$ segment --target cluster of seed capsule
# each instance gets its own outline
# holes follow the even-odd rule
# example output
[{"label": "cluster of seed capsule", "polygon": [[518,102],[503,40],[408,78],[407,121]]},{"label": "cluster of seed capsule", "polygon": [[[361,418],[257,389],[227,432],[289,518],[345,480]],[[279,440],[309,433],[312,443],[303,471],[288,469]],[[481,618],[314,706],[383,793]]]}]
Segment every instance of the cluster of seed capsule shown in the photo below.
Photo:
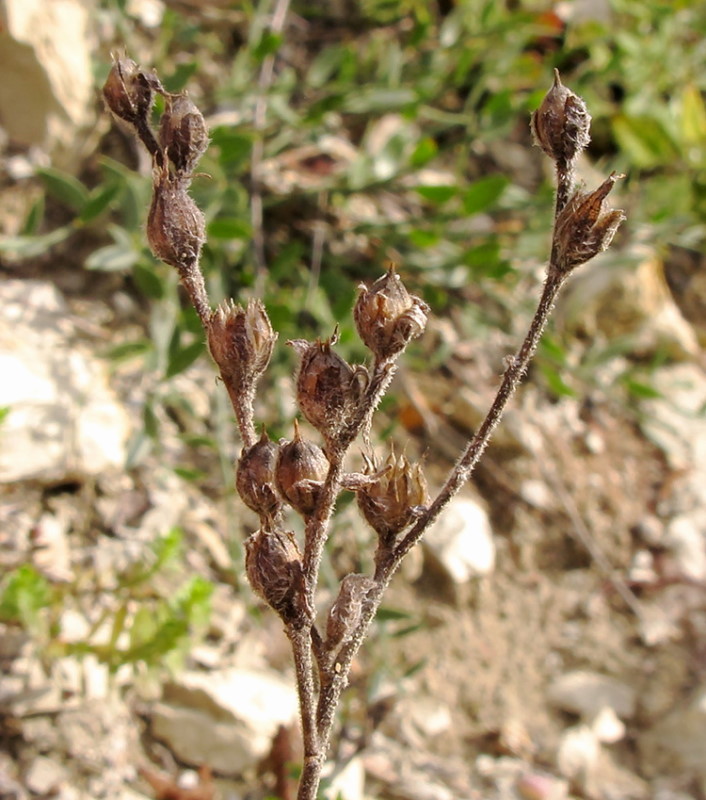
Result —
[{"label": "cluster of seed capsule", "polygon": [[[321,491],[330,469],[330,460],[348,446],[349,425],[365,402],[371,378],[365,366],[348,364],[335,350],[336,334],[326,341],[290,340],[300,360],[296,381],[296,398],[303,417],[322,435],[322,446],[305,438],[295,419],[293,439],[273,442],[264,431],[258,441],[243,450],[236,467],[236,487],[242,499],[260,517],[260,529],[246,541],[246,569],[252,588],[289,623],[310,611],[302,607],[303,591],[302,556],[293,533],[284,527],[283,510],[289,505],[307,521],[317,513]],[[420,466],[391,454],[381,466],[370,456],[365,457],[364,472],[344,474],[340,485],[355,492],[361,513],[378,535],[378,557],[390,552],[399,533],[410,525],[428,501],[426,483]],[[407,343],[423,331],[427,309],[421,300],[409,294],[392,268],[369,288],[361,287],[354,313],[357,328],[379,368],[392,363]],[[225,302],[214,313],[215,324],[208,329],[210,350],[223,375],[234,376],[239,386],[262,374],[271,354],[276,338],[262,303],[253,300],[244,308]],[[370,577],[350,575],[342,582],[339,595],[330,612],[327,625],[327,639],[331,646],[340,641],[361,609],[362,597],[372,584]]]},{"label": "cluster of seed capsule", "polygon": [[[102,92],[111,113],[135,134],[153,157],[153,190],[146,235],[154,255],[176,268],[204,324],[208,346],[230,396],[246,443],[236,467],[236,487],[244,503],[259,515],[260,529],[246,540],[246,570],[253,589],[288,623],[310,618],[310,609],[304,608],[304,578],[301,551],[293,533],[285,528],[283,510],[289,505],[308,522],[318,513],[322,489],[333,459],[341,459],[357,434],[364,430],[382,391],[381,384],[408,343],[423,333],[429,309],[424,302],[409,293],[392,267],[369,288],[362,286],[353,312],[357,331],[373,357],[373,375],[362,365],[350,365],[335,350],[337,333],[325,341],[292,340],[288,343],[299,356],[295,395],[302,415],[321,435],[322,446],[305,439],[296,420],[292,439],[273,443],[264,431],[258,441],[252,431],[252,403],[258,382],[270,361],[277,338],[262,302],[253,299],[244,307],[228,299],[213,309],[209,307],[198,260],[205,240],[204,217],[188,193],[197,163],[209,144],[204,117],[186,94],[168,94],[155,74],[146,72],[129,58],[116,58]],[[339,486],[356,492],[361,514],[378,534],[377,562],[392,552],[398,535],[415,521],[428,501],[426,483],[420,467],[391,454],[383,464],[366,455],[363,472],[342,475]],[[346,575],[328,617],[326,635],[330,648],[341,642],[353,624],[373,579],[360,575]],[[149,121],[157,94],[164,97],[165,108],[156,133]]]}]

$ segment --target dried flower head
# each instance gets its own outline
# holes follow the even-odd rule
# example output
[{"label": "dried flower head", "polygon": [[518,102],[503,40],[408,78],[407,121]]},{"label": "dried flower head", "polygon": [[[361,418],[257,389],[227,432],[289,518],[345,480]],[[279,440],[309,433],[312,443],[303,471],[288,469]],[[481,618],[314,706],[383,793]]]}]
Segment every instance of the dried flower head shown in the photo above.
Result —
[{"label": "dried flower head", "polygon": [[232,300],[225,300],[212,312],[207,328],[207,334],[209,349],[225,380],[238,390],[249,389],[265,370],[271,358],[277,336],[273,329],[264,306],[260,300],[251,299],[244,310]]},{"label": "dried flower head", "polygon": [[553,160],[567,164],[573,161],[590,142],[590,125],[591,119],[584,101],[577,95],[561,83],[559,72],[555,70],[554,83],[539,107],[531,117],[531,127],[535,143]]},{"label": "dried flower head", "polygon": [[164,91],[159,81],[155,75],[146,73],[130,58],[114,58],[112,66],[102,90],[102,94],[109,109],[116,117],[133,126],[140,121],[145,122],[154,102],[155,93]]},{"label": "dried flower head", "polygon": [[290,622],[297,618],[299,610],[298,600],[303,590],[302,570],[300,556],[293,534],[289,532],[284,533],[277,531],[259,530],[245,541],[245,561],[246,573],[253,590],[269,604],[282,618],[285,622]]},{"label": "dried flower head", "polygon": [[159,133],[160,143],[169,159],[173,164],[177,173],[190,175],[208,146],[209,140],[207,128],[202,114],[186,93],[175,95],[167,95],[165,110],[161,118]]},{"label": "dried flower head", "polygon": [[[416,519],[428,500],[427,485],[420,464],[411,465],[405,456],[396,457],[392,452],[386,460],[386,469],[376,482],[357,491],[357,500],[360,510],[367,521],[382,538],[391,539]],[[365,471],[369,474],[379,471],[372,460],[366,458]]]},{"label": "dried flower head", "polygon": [[297,402],[306,419],[329,440],[336,437],[362,399],[368,380],[368,374],[364,367],[352,367],[332,349],[338,338],[336,331],[328,341],[289,340],[288,344],[299,354],[301,360],[297,380]]},{"label": "dried flower head", "polygon": [[364,603],[368,593],[375,585],[373,579],[361,574],[349,574],[342,579],[338,595],[331,607],[327,618],[326,633],[326,648],[330,651],[342,644],[353,632],[360,619]]},{"label": "dried flower head", "polygon": [[276,485],[283,497],[300,513],[305,516],[312,514],[316,507],[322,484],[328,472],[329,463],[322,449],[315,444],[303,439],[297,422],[295,419],[295,432],[293,441],[281,440],[275,471]]},{"label": "dried flower head", "polygon": [[275,487],[275,467],[279,448],[277,444],[271,441],[264,430],[261,437],[252,447],[243,450],[236,469],[236,487],[241,498],[250,508],[259,514],[268,518],[274,518],[281,507],[281,501]]},{"label": "dried flower head", "polygon": [[389,359],[401,352],[411,340],[420,336],[426,325],[429,308],[421,299],[408,293],[392,264],[385,275],[375,281],[369,289],[362,284],[359,288],[360,292],[354,308],[354,318],[359,335],[367,347],[380,359]]},{"label": "dried flower head", "polygon": [[624,212],[618,209],[605,209],[605,200],[617,180],[623,176],[613,173],[595,191],[586,193],[575,192],[557,218],[554,237],[554,245],[551,262],[553,267],[562,272],[567,272],[586,262],[604,250],[609,246],[621,222],[626,218]]},{"label": "dried flower head", "polygon": [[198,263],[202,246],[206,240],[204,216],[187,191],[188,181],[177,176],[171,176],[165,163],[154,167],[153,174],[153,194],[147,222],[147,237],[152,251],[156,257],[183,272],[190,270]]}]

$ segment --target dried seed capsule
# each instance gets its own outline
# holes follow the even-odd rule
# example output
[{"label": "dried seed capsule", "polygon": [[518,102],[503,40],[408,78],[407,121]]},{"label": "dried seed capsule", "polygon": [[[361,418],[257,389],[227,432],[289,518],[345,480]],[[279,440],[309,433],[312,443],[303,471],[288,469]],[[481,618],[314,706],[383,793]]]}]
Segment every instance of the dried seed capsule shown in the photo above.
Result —
[{"label": "dried seed capsule", "polygon": [[225,380],[241,391],[250,387],[265,370],[270,360],[277,336],[273,329],[261,300],[250,300],[245,309],[235,304],[233,300],[224,300],[212,313],[209,321],[207,333],[209,349]]},{"label": "dried seed capsule", "polygon": [[297,379],[297,402],[306,419],[327,438],[335,438],[356,408],[362,398],[368,378],[367,371],[362,367],[353,368],[342,358],[331,349],[337,340],[337,332],[327,341],[317,341],[312,343],[305,340],[291,340],[287,343],[294,348],[300,356],[301,361]]},{"label": "dried seed capsule", "polygon": [[300,555],[292,533],[260,530],[245,540],[245,565],[248,579],[254,591],[270,605],[282,618],[285,622],[291,622],[298,617],[300,596],[303,591],[303,585]]},{"label": "dried seed capsule", "polygon": [[281,441],[275,471],[276,482],[278,490],[295,509],[304,516],[310,515],[315,509],[322,484],[328,472],[329,463],[322,449],[315,444],[302,439],[298,424],[295,419],[295,435],[292,441]]},{"label": "dried seed capsule", "polygon": [[360,619],[364,603],[370,590],[374,587],[375,583],[371,578],[361,574],[349,574],[342,579],[338,596],[331,607],[327,619],[326,638],[326,648],[331,651],[345,641],[355,629]]},{"label": "dried seed capsule", "polygon": [[188,180],[170,175],[167,166],[163,164],[154,168],[152,203],[149,210],[147,225],[147,237],[153,254],[166,263],[182,271],[188,271],[198,263],[202,246],[206,240],[204,216],[188,193]]},{"label": "dried seed capsule", "polygon": [[584,101],[561,83],[559,72],[555,70],[554,83],[539,107],[531,116],[531,128],[535,142],[549,157],[558,162],[568,163],[574,160],[590,142],[590,126],[591,118]]},{"label": "dried seed capsule", "polygon": [[606,198],[619,178],[624,177],[614,173],[594,191],[586,193],[576,192],[558,216],[556,222],[551,266],[561,272],[568,272],[607,249],[622,221],[626,218],[624,212],[618,209],[608,210],[604,208]]},{"label": "dried seed capsule", "polygon": [[[383,539],[391,539],[416,519],[421,509],[428,501],[426,480],[419,464],[411,465],[405,456],[395,458],[394,454],[390,454],[386,461],[387,471],[374,483],[359,490],[356,495],[359,508],[369,524]],[[374,463],[366,458],[366,472],[371,473],[378,471]]]},{"label": "dried seed capsule", "polygon": [[354,310],[354,318],[359,335],[367,347],[380,359],[389,359],[402,351],[412,339],[419,337],[423,333],[430,308],[421,299],[408,293],[401,280],[391,265],[386,274],[374,282],[369,289],[362,285]]},{"label": "dried seed capsule", "polygon": [[275,487],[275,467],[279,446],[268,438],[267,434],[264,430],[261,439],[251,447],[244,450],[239,459],[236,471],[236,487],[242,499],[251,509],[260,514],[271,518],[275,516],[281,505],[281,501]]},{"label": "dried seed capsule", "polygon": [[118,118],[132,125],[136,125],[139,120],[146,121],[154,100],[155,92],[163,91],[160,83],[156,76],[145,73],[136,63],[129,58],[114,58],[112,66],[102,90],[103,96],[110,111]]},{"label": "dried seed capsule", "polygon": [[205,121],[202,114],[186,93],[167,96],[166,107],[161,119],[159,133],[160,143],[178,173],[190,175],[200,158],[206,150],[209,140]]}]

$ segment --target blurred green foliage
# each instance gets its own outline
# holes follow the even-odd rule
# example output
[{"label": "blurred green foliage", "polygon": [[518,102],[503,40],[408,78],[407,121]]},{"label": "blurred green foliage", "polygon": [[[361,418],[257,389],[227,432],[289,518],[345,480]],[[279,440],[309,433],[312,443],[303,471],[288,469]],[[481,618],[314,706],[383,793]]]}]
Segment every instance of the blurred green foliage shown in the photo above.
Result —
[{"label": "blurred green foliage", "polygon": [[[701,248],[705,241],[706,155],[706,5],[685,0],[565,4],[572,16],[564,23],[547,2],[479,0],[428,3],[421,0],[345,0],[326,4],[294,0],[284,34],[271,34],[268,23],[275,3],[218,5],[207,14],[198,4],[167,8],[160,26],[149,28],[129,14],[125,0],[102,0],[102,13],[128,54],[147,51],[165,86],[173,92],[187,88],[209,120],[212,142],[192,191],[207,217],[209,241],[202,260],[213,302],[262,292],[280,338],[328,336],[337,321],[342,327],[341,346],[350,358],[365,357],[349,318],[357,281],[376,278],[386,257],[395,258],[409,286],[428,300],[437,314],[460,308],[473,333],[487,325],[504,325],[531,302],[513,290],[546,256],[552,205],[551,181],[530,141],[527,122],[558,66],[567,84],[585,98],[593,116],[593,142],[588,154],[603,174],[615,169],[629,176],[620,189],[632,230],[644,228],[643,238]],[[176,279],[146,249],[142,227],[149,198],[149,179],[104,153],[87,183],[51,168],[38,171],[47,193],[73,216],[63,227],[47,229],[42,199],[31,210],[21,235],[1,247],[33,257],[89,229],[102,231],[104,244],[85,258],[84,269],[118,272],[147,302],[149,319],[143,339],[118,344],[108,354],[115,361],[139,358],[163,386],[205,352],[195,314],[179,305]],[[262,143],[262,159],[257,165],[264,208],[265,270],[255,256],[251,208],[253,155]],[[549,392],[571,392],[558,339],[552,357],[539,359]],[[144,433],[133,449],[134,462],[157,435],[155,405],[164,402],[164,390],[156,389],[144,412]],[[98,84],[108,72],[108,44],[95,63]],[[262,87],[263,64],[276,57],[272,81]],[[266,107],[264,126],[255,125],[255,109],[262,98]],[[278,357],[291,366],[291,355],[280,348]]]},{"label": "blurred green foliage", "polygon": [[[183,533],[178,529],[174,529],[153,543],[151,554],[147,553],[144,560],[115,577],[115,587],[97,617],[93,605],[102,587],[100,578],[86,571],[77,584],[53,584],[32,566],[25,564],[10,572],[0,582],[0,622],[22,625],[53,656],[91,654],[114,670],[125,664],[158,669],[166,667],[174,670],[180,668],[197,638],[206,632],[210,616],[210,601],[213,585],[201,576],[184,576]],[[93,620],[90,631],[79,641],[65,641],[62,630],[62,615],[68,609],[73,609],[78,605],[86,618]]]}]

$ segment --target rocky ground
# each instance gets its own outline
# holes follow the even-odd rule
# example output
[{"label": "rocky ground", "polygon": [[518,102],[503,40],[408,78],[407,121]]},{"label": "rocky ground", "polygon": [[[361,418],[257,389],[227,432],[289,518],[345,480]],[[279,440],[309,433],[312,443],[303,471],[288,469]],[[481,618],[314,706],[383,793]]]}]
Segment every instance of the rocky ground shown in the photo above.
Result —
[{"label": "rocky ground", "polygon": [[[592,367],[591,390],[551,400],[534,373],[518,394],[472,483],[405,566],[391,587],[385,615],[355,665],[326,796],[346,800],[562,800],[566,798],[705,800],[706,783],[706,386],[700,320],[672,298],[663,274],[674,265],[640,244],[624,245],[625,270],[592,265],[570,286],[554,322],[573,342],[569,357],[579,366],[590,351],[585,342],[631,338],[628,352]],[[220,468],[211,449],[186,438],[176,404],[163,404],[158,446],[127,470],[139,411],[155,386],[129,363],[109,369],[105,349],[137,322],[134,298],[110,282],[54,264],[16,261],[7,264],[0,288],[0,408],[7,408],[0,437],[0,798],[237,800],[292,797],[285,764],[298,758],[297,703],[285,637],[275,617],[256,603],[243,578],[241,544],[255,521],[223,488],[238,446],[228,433]],[[492,335],[479,349],[463,341],[459,320],[432,320],[421,348],[451,353],[442,366],[423,373],[405,367],[395,383],[397,438],[412,456],[422,455],[433,492],[483,415],[507,355],[528,321],[519,317],[509,333]],[[172,381],[171,394],[187,398],[198,419],[228,418],[210,364],[202,358]],[[370,542],[351,505],[343,505],[332,537],[331,574],[364,569]],[[655,353],[668,354],[650,376],[653,391],[630,401],[613,389],[618,376]],[[2,207],[10,229],[19,161],[6,165]],[[538,289],[540,272],[528,278],[528,291]],[[291,393],[291,379],[283,379],[276,391]],[[184,463],[200,472],[200,481],[185,473]]]}]

